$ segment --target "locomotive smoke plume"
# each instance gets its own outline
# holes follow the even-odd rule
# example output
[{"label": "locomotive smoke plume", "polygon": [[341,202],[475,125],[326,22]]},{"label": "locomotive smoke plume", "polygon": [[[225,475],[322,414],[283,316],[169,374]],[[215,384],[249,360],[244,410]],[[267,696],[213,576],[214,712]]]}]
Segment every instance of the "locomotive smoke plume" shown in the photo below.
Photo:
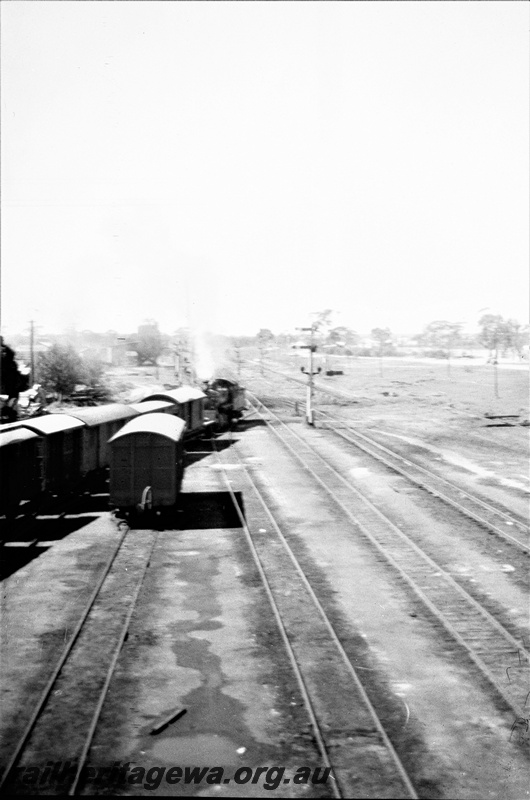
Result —
[{"label": "locomotive smoke plume", "polygon": [[194,363],[195,371],[198,379],[205,381],[211,379],[213,376],[215,366],[210,344],[206,333],[202,332],[193,332]]}]

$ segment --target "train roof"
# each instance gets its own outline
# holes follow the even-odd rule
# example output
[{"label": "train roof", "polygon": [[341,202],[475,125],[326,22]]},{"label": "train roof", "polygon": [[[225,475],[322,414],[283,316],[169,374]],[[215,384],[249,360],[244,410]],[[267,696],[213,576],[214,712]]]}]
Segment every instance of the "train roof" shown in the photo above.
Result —
[{"label": "train roof", "polygon": [[89,426],[101,424],[106,422],[134,417],[138,413],[131,405],[117,403],[98,406],[68,408],[63,411],[53,412],[80,420]]},{"label": "train roof", "polygon": [[144,402],[148,400],[163,400],[175,403],[183,403],[195,399],[205,398],[206,396],[202,390],[192,386],[182,386],[172,390],[166,390],[162,392],[156,392],[146,397],[140,402]]},{"label": "train roof", "polygon": [[202,390],[197,387],[193,386],[182,386],[173,391],[177,397],[181,398],[179,402],[184,402],[188,400],[195,399],[199,399],[206,398],[205,394]]},{"label": "train roof", "polygon": [[21,421],[17,420],[9,423],[2,423],[0,426],[0,432],[6,432],[6,431],[15,429],[21,427]]},{"label": "train roof", "polygon": [[178,417],[163,413],[148,413],[134,418],[127,422],[108,442],[113,443],[124,436],[142,433],[149,433],[159,435],[177,442],[181,440],[186,426],[185,422]]},{"label": "train roof", "polygon": [[144,399],[166,391],[166,387],[162,384],[153,384],[149,386],[143,385],[136,387],[130,392],[128,402],[132,402],[136,403],[140,402]]},{"label": "train roof", "polygon": [[9,430],[4,430],[0,427],[0,447],[19,442],[34,439],[40,439],[39,435],[35,432],[23,427],[14,427]]},{"label": "train roof", "polygon": [[84,423],[80,420],[66,415],[67,414],[53,414],[45,415],[20,421],[19,425],[42,434],[50,434],[62,431],[83,427]]},{"label": "train roof", "polygon": [[143,414],[162,410],[175,406],[175,402],[171,402],[159,400],[146,400],[139,402],[130,404],[131,407],[140,414]]}]

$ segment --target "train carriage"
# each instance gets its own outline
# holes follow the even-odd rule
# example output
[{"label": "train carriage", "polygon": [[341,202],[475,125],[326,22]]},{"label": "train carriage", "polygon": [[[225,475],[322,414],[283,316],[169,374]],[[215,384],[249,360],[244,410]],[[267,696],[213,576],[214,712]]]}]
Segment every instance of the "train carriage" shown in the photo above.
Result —
[{"label": "train carriage", "polygon": [[10,430],[0,430],[0,513],[9,516],[17,513],[21,503],[36,501],[40,496],[44,487],[43,456],[43,438],[35,432],[22,427],[15,427]]},{"label": "train carriage", "polygon": [[82,475],[81,463],[83,442],[82,437],[83,422],[74,418],[59,414],[50,414],[21,421],[15,425],[19,428],[24,428],[39,434],[43,439],[43,449],[44,487],[46,492],[57,494],[71,490],[79,481]]},{"label": "train carriage", "polygon": [[108,444],[109,439],[130,419],[135,417],[138,413],[134,408],[126,404],[115,403],[99,406],[67,409],[63,412],[54,412],[63,416],[81,421],[84,425],[82,436],[82,449],[81,470],[83,475],[90,473],[108,466],[110,458],[110,452]]},{"label": "train carriage", "polygon": [[188,435],[193,435],[202,429],[204,425],[204,412],[206,396],[200,389],[192,386],[182,386],[176,389],[169,390],[162,392],[157,392],[147,396],[141,401],[139,405],[146,402],[157,401],[163,401],[173,403],[175,407],[173,413],[178,416],[186,422]]},{"label": "train carriage", "polygon": [[204,408],[206,396],[200,389],[192,386],[183,386],[173,391],[177,401],[184,410],[184,414],[183,419],[185,419],[187,426],[187,430],[190,434],[194,434],[201,430],[204,424]]},{"label": "train carriage", "polygon": [[185,422],[181,419],[172,415],[161,413],[150,413],[135,418],[126,423],[109,441],[111,451],[110,468],[110,505],[124,510],[133,511],[139,507],[165,508],[174,506],[177,501],[183,474],[183,445]]},{"label": "train carriage", "polygon": [[[0,455],[4,466],[0,463],[2,482],[8,488],[3,492],[2,509],[9,507],[9,497],[13,495],[15,507],[24,500],[32,499],[39,486],[39,493],[59,495],[80,486],[82,478],[98,474],[99,470],[109,465],[112,457],[112,442],[117,433],[136,419],[166,417],[178,422],[180,438],[199,435],[216,427],[224,429],[240,416],[245,405],[245,392],[238,384],[228,379],[218,378],[208,384],[205,392],[194,386],[182,386],[176,389],[167,390],[160,387],[143,388],[143,401],[131,404],[115,403],[92,407],[74,407],[1,425],[0,430],[5,447]],[[172,478],[168,496],[172,504],[182,477],[182,444],[175,461],[178,467],[176,480]],[[148,438],[161,457],[165,448],[152,430]],[[25,430],[26,434],[18,436],[20,447],[6,437],[7,432]],[[138,479],[132,479],[135,491],[144,478],[141,465],[137,461]],[[15,483],[23,487],[19,497],[15,491]],[[133,506],[140,502],[142,498],[134,497]],[[30,452],[34,452],[30,465],[28,461]],[[114,486],[117,479],[114,469]],[[19,473],[19,479],[11,477]],[[163,496],[160,502],[167,504]],[[28,484],[23,483],[27,476]]]}]

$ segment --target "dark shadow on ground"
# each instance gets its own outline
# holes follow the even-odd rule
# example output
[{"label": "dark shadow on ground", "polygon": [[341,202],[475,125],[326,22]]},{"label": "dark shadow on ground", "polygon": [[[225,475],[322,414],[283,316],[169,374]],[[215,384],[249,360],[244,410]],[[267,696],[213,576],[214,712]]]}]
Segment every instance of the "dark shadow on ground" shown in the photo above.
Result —
[{"label": "dark shadow on ground", "polygon": [[90,523],[96,520],[97,516],[86,516],[71,518],[60,517],[46,518],[37,517],[28,519],[22,518],[12,521],[1,520],[0,531],[0,539],[4,542],[57,541]]},{"label": "dark shadow on ground", "polygon": [[185,465],[195,463],[207,457],[213,457],[215,460],[215,450],[220,452],[227,449],[239,441],[235,438],[225,439],[219,439],[213,438],[212,440],[206,439],[200,439],[188,440],[185,445]]},{"label": "dark shadow on ground", "polygon": [[49,549],[48,547],[37,546],[15,547],[7,547],[3,546],[0,551],[1,555],[0,566],[0,581],[4,580],[25,566],[33,560],[37,558]]},{"label": "dark shadow on ground", "polygon": [[[229,492],[192,492],[180,494],[178,507],[158,512],[153,511],[126,516],[128,525],[132,529],[180,530],[224,528],[241,528],[242,524]],[[241,492],[234,492],[237,504],[244,518],[244,504]]]},{"label": "dark shadow on ground", "polygon": [[0,552],[0,580],[3,580],[16,572],[41,555],[49,549],[48,543],[59,540],[97,519],[94,515],[71,519],[61,518],[49,519],[33,518],[29,520],[20,519],[2,526],[1,535],[3,542]]},{"label": "dark shadow on ground", "polygon": [[237,426],[236,431],[240,430],[244,431],[258,426],[265,426],[266,424],[265,420],[258,418],[254,418],[250,419],[244,419],[238,422]]}]

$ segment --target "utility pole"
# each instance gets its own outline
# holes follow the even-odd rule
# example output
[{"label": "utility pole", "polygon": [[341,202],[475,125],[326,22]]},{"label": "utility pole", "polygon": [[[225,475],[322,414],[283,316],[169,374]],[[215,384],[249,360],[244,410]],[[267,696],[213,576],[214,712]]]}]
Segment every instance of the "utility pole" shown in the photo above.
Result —
[{"label": "utility pole", "polygon": [[493,332],[493,339],[488,346],[491,354],[492,350],[494,350],[494,355],[492,359],[490,354],[490,360],[492,360],[493,368],[493,373],[494,393],[496,398],[499,398],[498,375],[498,362],[500,338],[499,335],[498,322]]},{"label": "utility pole", "polygon": [[234,350],[237,368],[237,373],[238,381],[240,381],[241,375],[241,342],[237,340],[234,344]]},{"label": "utility pole", "polygon": [[32,319],[30,322],[30,365],[31,371],[30,378],[31,386],[33,386],[35,382],[34,355],[34,322]]},{"label": "utility pole", "polygon": [[311,333],[310,345],[301,345],[301,349],[309,349],[309,371],[306,371],[304,367],[301,367],[301,372],[308,375],[308,379],[306,399],[306,415],[307,423],[312,426],[314,425],[313,398],[314,385],[313,382],[313,376],[321,372],[320,366],[314,373],[313,366],[313,354],[316,350],[316,346],[314,343],[314,337],[315,327],[314,325],[310,327],[299,328],[296,330],[307,331]]}]

